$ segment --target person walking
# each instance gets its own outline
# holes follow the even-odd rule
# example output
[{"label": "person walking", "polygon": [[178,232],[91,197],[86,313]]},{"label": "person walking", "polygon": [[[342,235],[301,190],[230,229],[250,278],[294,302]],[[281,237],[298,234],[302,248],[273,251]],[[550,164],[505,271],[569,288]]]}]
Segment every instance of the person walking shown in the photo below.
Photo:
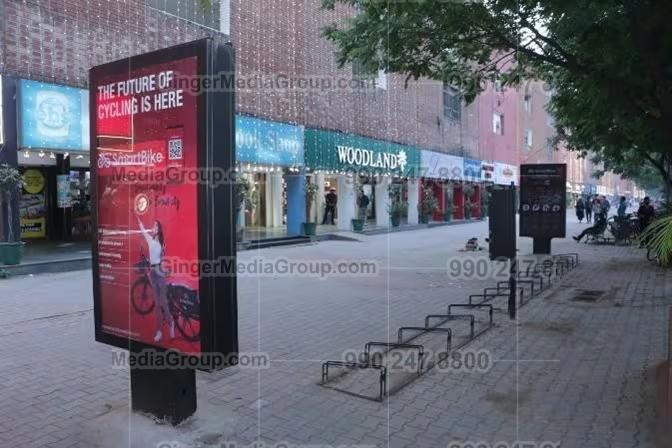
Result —
[{"label": "person walking", "polygon": [[579,221],[580,224],[584,218],[585,208],[584,202],[583,202],[582,198],[579,197],[575,205],[576,214],[577,218]]},{"label": "person walking", "polygon": [[337,202],[338,199],[335,188],[331,188],[328,194],[325,195],[325,209],[322,224],[324,225],[328,223],[335,225],[334,217],[335,217]]},{"label": "person walking", "polygon": [[586,199],[584,205],[586,217],[586,221],[589,225],[592,221],[592,202],[590,194]]},{"label": "person walking", "polygon": [[641,231],[645,230],[654,218],[655,216],[655,211],[654,207],[650,203],[650,199],[648,196],[643,199],[643,201],[638,210],[637,214],[639,219]]},{"label": "person walking", "polygon": [[619,204],[617,211],[617,215],[619,219],[621,219],[625,218],[627,209],[627,205],[626,198],[625,196],[621,196]]}]

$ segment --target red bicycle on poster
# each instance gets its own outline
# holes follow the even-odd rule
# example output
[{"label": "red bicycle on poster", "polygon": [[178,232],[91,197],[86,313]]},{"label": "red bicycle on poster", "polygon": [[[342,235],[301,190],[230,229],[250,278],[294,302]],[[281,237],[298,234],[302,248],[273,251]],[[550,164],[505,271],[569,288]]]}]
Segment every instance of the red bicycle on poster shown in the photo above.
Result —
[{"label": "red bicycle on poster", "polygon": [[[200,301],[197,292],[185,285],[176,283],[166,283],[166,296],[168,300],[169,309],[176,327],[181,335],[189,342],[196,342],[200,340]],[[141,260],[133,266],[139,276],[132,286],[131,299],[133,307],[138,314],[145,316],[153,312],[156,304],[150,277],[151,264],[149,260],[141,248]]]}]

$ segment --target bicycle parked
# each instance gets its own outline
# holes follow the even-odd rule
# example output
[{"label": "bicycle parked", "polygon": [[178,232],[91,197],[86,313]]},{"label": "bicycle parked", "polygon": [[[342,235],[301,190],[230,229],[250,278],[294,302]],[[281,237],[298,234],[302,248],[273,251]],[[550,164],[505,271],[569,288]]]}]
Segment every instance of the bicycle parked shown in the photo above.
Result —
[{"label": "bicycle parked", "polygon": [[[185,285],[174,283],[168,283],[166,292],[170,311],[174,319],[175,325],[182,336],[189,342],[196,342],[200,340],[200,300],[197,292]],[[156,305],[153,295],[150,277],[150,263],[143,250],[141,250],[141,260],[133,266],[139,276],[133,285],[131,292],[131,296],[133,308],[141,315],[148,315],[153,311]]]}]

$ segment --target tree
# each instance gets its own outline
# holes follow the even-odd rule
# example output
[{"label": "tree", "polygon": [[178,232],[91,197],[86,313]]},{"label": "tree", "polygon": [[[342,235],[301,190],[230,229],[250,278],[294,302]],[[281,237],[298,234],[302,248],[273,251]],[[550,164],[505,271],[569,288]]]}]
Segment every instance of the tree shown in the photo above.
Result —
[{"label": "tree", "polygon": [[505,86],[516,86],[525,79],[543,80],[554,93],[548,106],[555,119],[559,137],[571,149],[583,152],[589,151],[612,167],[623,168],[623,152],[652,167],[669,188],[672,150],[672,34],[667,31],[667,21],[672,12],[672,2],[653,0],[497,0],[479,1],[457,0],[421,0],[400,2],[376,0],[323,0],[324,7],[333,8],[337,2],[356,7],[358,14],[346,21],[326,27],[324,36],[338,44],[340,65],[355,61],[370,71],[382,69],[407,75],[407,79],[429,78],[449,83],[459,88],[468,102],[473,101],[488,81],[499,80]]}]

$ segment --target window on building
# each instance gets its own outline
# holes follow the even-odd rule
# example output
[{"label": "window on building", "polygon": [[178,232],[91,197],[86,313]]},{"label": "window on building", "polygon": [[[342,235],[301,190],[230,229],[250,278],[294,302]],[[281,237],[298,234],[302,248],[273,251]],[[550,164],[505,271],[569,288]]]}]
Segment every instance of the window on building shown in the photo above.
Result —
[{"label": "window on building", "polygon": [[553,160],[553,154],[555,149],[554,140],[554,139],[549,137],[546,141],[546,150],[549,162]]},{"label": "window on building", "polygon": [[504,135],[504,131],[503,122],[504,118],[503,114],[496,112],[494,113],[493,114],[493,133],[500,135]]},{"label": "window on building", "polygon": [[524,110],[529,114],[532,110],[532,106],[531,102],[532,100],[530,95],[525,95],[523,103]]},{"label": "window on building", "polygon": [[146,4],[150,7],[181,19],[190,22],[228,34],[229,23],[229,18],[225,17],[226,21],[222,21],[222,15],[226,15],[230,10],[230,0],[212,0],[205,2],[190,0],[146,0]]},{"label": "window on building", "polygon": [[376,88],[378,89],[387,90],[388,86],[388,74],[383,70],[379,70],[375,79],[374,83]]},{"label": "window on building", "polygon": [[444,84],[443,89],[443,115],[451,121],[454,122],[459,122],[461,118],[462,101],[459,92],[452,86]]},{"label": "window on building", "polygon": [[527,129],[525,133],[525,143],[528,149],[532,147],[533,145],[533,132],[531,129]]}]

